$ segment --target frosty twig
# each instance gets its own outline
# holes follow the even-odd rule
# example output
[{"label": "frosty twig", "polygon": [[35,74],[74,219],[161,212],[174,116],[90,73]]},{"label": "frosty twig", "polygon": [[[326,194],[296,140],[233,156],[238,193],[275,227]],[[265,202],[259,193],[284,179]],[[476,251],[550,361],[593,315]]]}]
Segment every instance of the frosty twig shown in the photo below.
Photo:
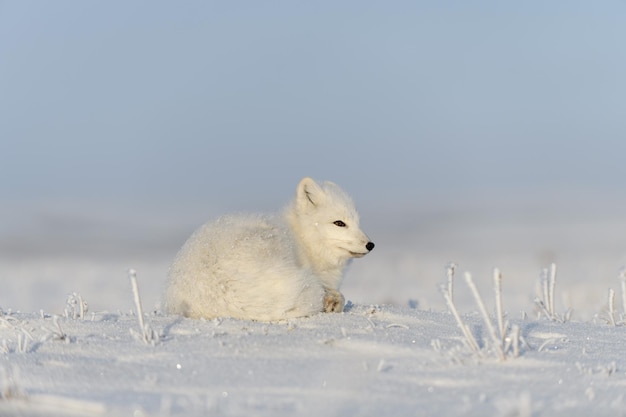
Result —
[{"label": "frosty twig", "polygon": [[473,281],[470,273],[466,272],[465,275],[465,279],[468,286],[472,292],[474,297],[482,316],[494,345],[494,349],[495,349],[499,359],[501,360],[505,359],[504,353],[502,349],[502,341],[498,337],[491,321],[489,315],[482,299]]},{"label": "frosty twig", "polygon": [[131,268],[128,272],[134,297],[135,306],[136,306],[138,320],[141,332],[141,334],[136,334],[131,328],[131,334],[137,338],[140,338],[144,343],[154,345],[158,342],[159,338],[158,334],[148,325],[144,321],[143,310],[138,288],[136,276],[136,271]]},{"label": "frosty twig", "polygon": [[498,324],[498,328],[500,336],[500,342],[504,344],[505,336],[505,327],[503,314],[502,299],[502,291],[501,287],[502,281],[502,275],[499,269],[495,268],[493,273],[494,277],[495,296],[496,302],[496,312]]}]

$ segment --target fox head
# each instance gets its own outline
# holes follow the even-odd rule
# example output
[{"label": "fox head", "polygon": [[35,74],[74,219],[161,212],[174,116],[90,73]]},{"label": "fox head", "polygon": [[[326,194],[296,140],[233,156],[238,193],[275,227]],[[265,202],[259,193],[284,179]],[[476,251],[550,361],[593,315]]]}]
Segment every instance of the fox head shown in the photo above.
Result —
[{"label": "fox head", "polygon": [[306,250],[310,262],[315,269],[334,268],[343,266],[351,258],[356,258],[364,256],[374,248],[374,243],[370,241],[366,234],[361,231],[359,225],[359,216],[350,197],[338,186],[331,182],[324,182],[321,186],[312,179],[307,177],[301,180],[297,187],[295,200],[290,209],[289,220],[299,242]]}]

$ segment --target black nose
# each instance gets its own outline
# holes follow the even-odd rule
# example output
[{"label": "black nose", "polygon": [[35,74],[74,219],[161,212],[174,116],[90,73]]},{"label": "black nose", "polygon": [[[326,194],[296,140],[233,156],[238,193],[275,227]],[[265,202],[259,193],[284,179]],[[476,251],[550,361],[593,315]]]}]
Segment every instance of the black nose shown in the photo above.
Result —
[{"label": "black nose", "polygon": [[371,251],[375,246],[376,245],[372,242],[368,242],[366,245],[366,249],[369,251]]}]

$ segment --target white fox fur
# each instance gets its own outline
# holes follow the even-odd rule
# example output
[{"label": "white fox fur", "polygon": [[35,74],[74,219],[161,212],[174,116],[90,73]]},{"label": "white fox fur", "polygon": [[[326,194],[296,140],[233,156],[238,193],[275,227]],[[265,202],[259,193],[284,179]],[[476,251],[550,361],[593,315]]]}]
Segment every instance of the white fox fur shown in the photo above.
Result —
[{"label": "white fox fur", "polygon": [[375,246],[359,228],[359,216],[350,197],[334,183],[326,182],[320,186],[311,178],[303,178],[298,185],[295,199],[281,215],[229,215],[204,225],[191,236],[179,252],[169,272],[163,303],[167,312],[195,318],[231,317],[264,321],[271,321],[311,315],[323,311],[343,311],[344,299],[339,290],[345,268],[351,258],[364,256]]}]

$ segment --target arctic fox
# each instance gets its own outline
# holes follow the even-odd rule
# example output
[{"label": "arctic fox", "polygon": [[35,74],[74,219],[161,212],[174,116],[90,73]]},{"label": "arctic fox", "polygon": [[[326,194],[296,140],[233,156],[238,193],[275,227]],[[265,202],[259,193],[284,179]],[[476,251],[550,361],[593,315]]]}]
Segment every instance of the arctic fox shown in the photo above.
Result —
[{"label": "arctic fox", "polygon": [[320,185],[310,178],[303,178],[298,185],[295,198],[282,214],[273,216],[259,215],[229,215],[204,225],[189,238],[177,255],[170,269],[162,306],[168,312],[195,318],[230,317],[263,321],[271,321],[312,315],[321,312],[342,312],[345,300],[339,289],[344,271],[350,259],[364,256],[374,248],[374,243],[359,229],[359,216],[350,197],[334,183],[326,182]]}]

